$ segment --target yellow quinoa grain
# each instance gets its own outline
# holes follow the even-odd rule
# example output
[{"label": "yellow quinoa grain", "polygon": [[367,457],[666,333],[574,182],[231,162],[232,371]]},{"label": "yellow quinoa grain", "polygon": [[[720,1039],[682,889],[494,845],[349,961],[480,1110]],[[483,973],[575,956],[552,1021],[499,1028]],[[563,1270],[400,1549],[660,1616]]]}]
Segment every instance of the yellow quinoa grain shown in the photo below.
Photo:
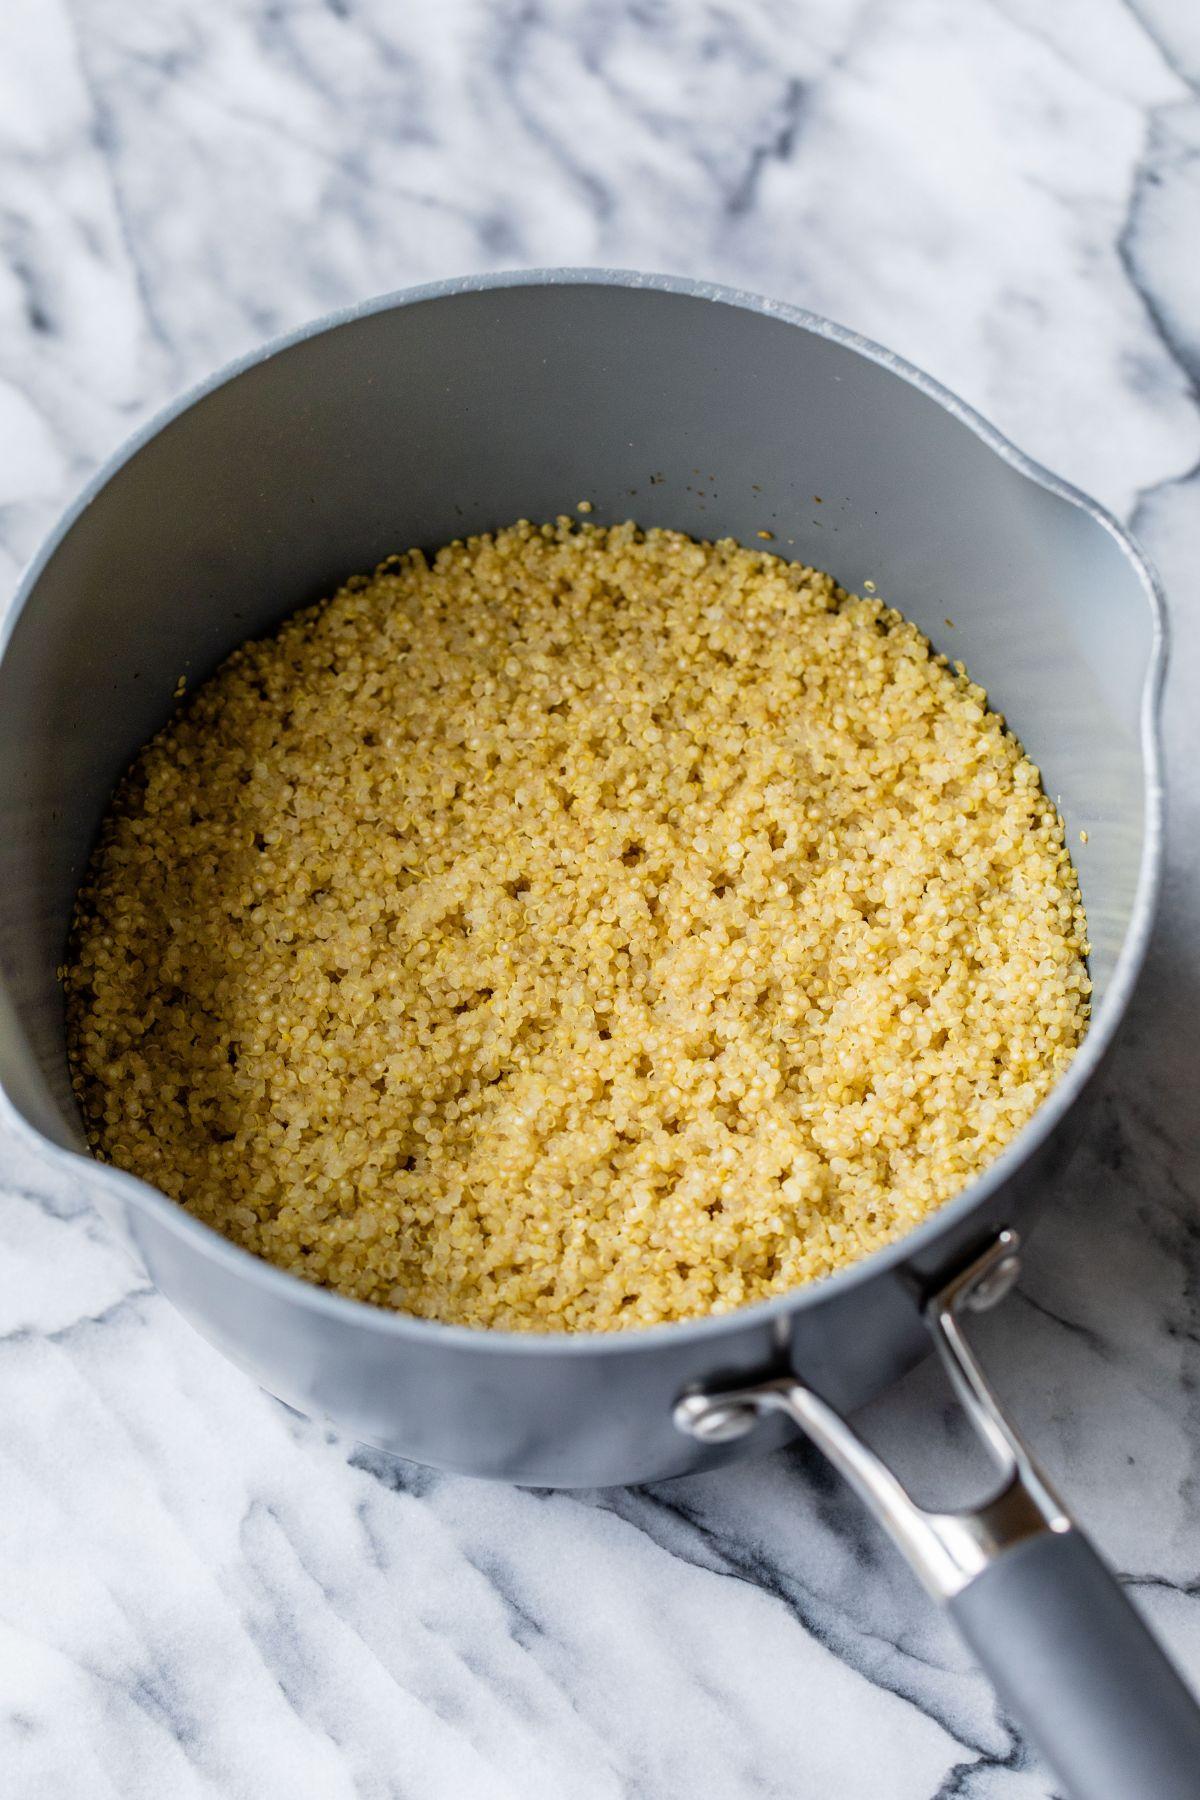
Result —
[{"label": "yellow quinoa grain", "polygon": [[825,1274],[905,1232],[984,1167],[1031,1114],[1073,1055],[1089,1010],[1084,914],[1061,823],[1032,766],[983,695],[896,612],[761,550],[562,519],[396,557],[233,655],[142,753],[117,793],[80,898],[65,983],[75,1084],[96,1154],[143,1177],[252,1252],[340,1293],[429,1317],[518,1330],[614,1329],[726,1310]]}]

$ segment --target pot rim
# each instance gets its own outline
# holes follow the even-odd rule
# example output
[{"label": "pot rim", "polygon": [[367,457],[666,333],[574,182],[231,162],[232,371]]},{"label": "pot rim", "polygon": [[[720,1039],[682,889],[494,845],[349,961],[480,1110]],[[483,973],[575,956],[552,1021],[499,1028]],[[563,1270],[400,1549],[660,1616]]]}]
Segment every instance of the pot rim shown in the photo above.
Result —
[{"label": "pot rim", "polygon": [[105,460],[47,536],[25,571],[0,623],[0,658],[45,568],[84,511],[146,444],[207,396],[278,353],[377,313],[483,292],[529,287],[602,287],[651,291],[738,308],[797,327],[873,362],[938,404],[1016,472],[1083,513],[1113,538],[1138,580],[1151,614],[1151,642],[1142,688],[1139,729],[1146,815],[1138,878],[1127,930],[1105,995],[1072,1062],[1027,1124],[984,1171],[911,1231],[842,1269],[781,1295],[718,1314],[618,1331],[516,1331],[444,1323],[387,1309],[316,1286],[240,1248],[140,1178],[49,1140],[23,1116],[0,1084],[0,1121],[41,1158],[70,1177],[101,1182],[117,1201],[147,1212],[203,1256],[276,1295],[340,1322],[395,1338],[512,1355],[627,1355],[696,1343],[712,1344],[781,1321],[911,1261],[969,1218],[1045,1141],[1081,1093],[1113,1040],[1145,960],[1162,882],[1165,803],[1160,719],[1168,640],[1165,598],[1156,571],[1137,542],[1104,507],[1027,456],[953,391],[884,346],[802,307],[729,286],[678,276],[618,269],[566,267],[493,272],[454,277],[386,293],[322,316],[263,344],[226,364],[164,405]]}]

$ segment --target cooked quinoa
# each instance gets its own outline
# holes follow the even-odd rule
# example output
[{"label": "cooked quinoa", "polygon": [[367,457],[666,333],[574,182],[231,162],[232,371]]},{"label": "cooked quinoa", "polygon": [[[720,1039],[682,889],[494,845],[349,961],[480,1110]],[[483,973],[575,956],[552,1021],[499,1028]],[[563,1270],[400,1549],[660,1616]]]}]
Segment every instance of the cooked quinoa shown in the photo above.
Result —
[{"label": "cooked quinoa", "polygon": [[66,982],[75,1085],[96,1154],[146,1179],[251,1252],[338,1292],[427,1317],[517,1330],[616,1329],[728,1310],[826,1274],[911,1229],[983,1168],[1032,1113],[1072,1056],[1088,1017],[1084,913],[1062,826],[1033,766],[979,689],[894,610],[759,549],[561,519],[397,557],[233,655],[141,754],[117,794],[81,895]]}]

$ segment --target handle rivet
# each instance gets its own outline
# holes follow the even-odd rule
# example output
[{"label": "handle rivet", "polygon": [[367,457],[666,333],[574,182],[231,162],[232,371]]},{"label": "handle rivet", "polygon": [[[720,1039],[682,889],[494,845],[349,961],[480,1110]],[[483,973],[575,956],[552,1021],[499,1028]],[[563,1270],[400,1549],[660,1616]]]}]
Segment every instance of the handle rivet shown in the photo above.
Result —
[{"label": "handle rivet", "polygon": [[760,1414],[755,1405],[745,1402],[733,1402],[701,1392],[682,1395],[674,1409],[674,1423],[679,1430],[703,1443],[714,1444],[734,1441],[748,1434],[758,1421]]},{"label": "handle rivet", "polygon": [[1005,1257],[984,1273],[977,1282],[963,1298],[963,1304],[972,1312],[981,1312],[989,1309],[1000,1302],[1012,1289],[1020,1273],[1020,1259],[1015,1253]]}]

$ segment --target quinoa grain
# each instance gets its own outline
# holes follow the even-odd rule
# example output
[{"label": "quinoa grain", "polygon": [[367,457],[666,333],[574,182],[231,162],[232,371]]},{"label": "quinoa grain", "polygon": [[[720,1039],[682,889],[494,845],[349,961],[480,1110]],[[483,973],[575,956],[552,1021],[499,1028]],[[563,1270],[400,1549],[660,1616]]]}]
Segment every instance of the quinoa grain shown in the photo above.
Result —
[{"label": "quinoa grain", "polygon": [[143,1177],[253,1253],[341,1293],[429,1317],[514,1330],[623,1329],[735,1307],[825,1274],[905,1232],[977,1174],[1029,1118],[1073,1053],[1087,1022],[1086,925],[1060,818],[987,697],[896,612],[766,552],[562,519],[396,557],[232,656],[142,753],[117,793],[80,898],[65,981],[75,1086],[95,1153]]}]

